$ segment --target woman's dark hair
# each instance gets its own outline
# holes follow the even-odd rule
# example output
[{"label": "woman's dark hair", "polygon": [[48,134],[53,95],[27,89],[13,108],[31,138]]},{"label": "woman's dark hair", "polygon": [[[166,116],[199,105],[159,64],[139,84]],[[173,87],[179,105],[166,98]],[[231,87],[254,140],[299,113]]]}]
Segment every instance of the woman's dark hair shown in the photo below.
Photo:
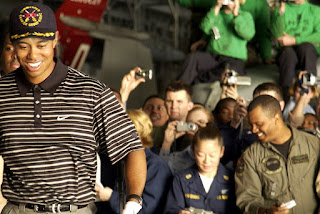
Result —
[{"label": "woman's dark hair", "polygon": [[223,145],[224,147],[223,139],[222,135],[218,128],[212,123],[208,123],[206,127],[201,127],[196,133],[192,141],[192,142],[191,146],[193,150],[196,144],[197,145],[198,142],[204,140],[218,140],[218,145],[222,147]]}]

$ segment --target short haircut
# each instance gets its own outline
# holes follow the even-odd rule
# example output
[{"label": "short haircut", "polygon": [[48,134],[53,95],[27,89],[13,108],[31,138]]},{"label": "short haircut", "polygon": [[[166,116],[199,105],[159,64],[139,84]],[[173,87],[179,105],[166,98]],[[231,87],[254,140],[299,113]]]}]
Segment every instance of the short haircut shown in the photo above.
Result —
[{"label": "short haircut", "polygon": [[143,110],[145,106],[148,101],[154,98],[156,98],[160,99],[164,101],[164,98],[163,98],[158,95],[149,95],[151,96],[147,97],[142,106],[142,108]]},{"label": "short haircut", "polygon": [[132,121],[136,129],[144,148],[149,148],[153,146],[153,141],[151,135],[153,126],[151,120],[147,114],[140,109],[135,109],[133,110],[127,110],[127,113],[130,118]]},{"label": "short haircut", "polygon": [[203,106],[201,106],[199,105],[194,107],[188,112],[187,119],[189,115],[194,112],[199,110],[204,112],[206,114],[208,121],[208,123],[214,123],[214,118],[211,112],[209,111],[211,110],[209,110]]},{"label": "short haircut", "polygon": [[192,142],[191,146],[194,151],[194,148],[197,144],[198,143],[203,140],[218,140],[218,144],[220,147],[224,146],[223,139],[222,135],[218,128],[212,123],[208,123],[206,127],[200,127],[199,129],[194,136]]},{"label": "short haircut", "polygon": [[277,84],[273,82],[267,82],[259,85],[254,89],[253,94],[253,95],[260,94],[267,91],[271,91],[275,92],[275,93],[277,97],[276,97],[278,101],[283,101],[283,93],[281,87]]},{"label": "short haircut", "polygon": [[165,94],[166,96],[167,92],[175,92],[183,90],[186,91],[186,92],[189,97],[190,102],[192,99],[192,89],[191,85],[188,84],[184,82],[179,80],[175,80],[168,84],[168,85],[165,90]]},{"label": "short haircut", "polygon": [[253,99],[253,100],[249,105],[247,110],[248,112],[249,113],[256,108],[260,106],[265,114],[270,117],[272,117],[276,115],[277,113],[282,119],[282,114],[280,105],[278,100],[275,98],[269,95],[261,95]]},{"label": "short haircut", "polygon": [[215,115],[215,116],[220,114],[223,109],[224,107],[225,109],[226,104],[230,102],[236,103],[236,100],[232,98],[228,97],[229,98],[225,98],[220,100],[219,101],[216,106],[212,113]]}]

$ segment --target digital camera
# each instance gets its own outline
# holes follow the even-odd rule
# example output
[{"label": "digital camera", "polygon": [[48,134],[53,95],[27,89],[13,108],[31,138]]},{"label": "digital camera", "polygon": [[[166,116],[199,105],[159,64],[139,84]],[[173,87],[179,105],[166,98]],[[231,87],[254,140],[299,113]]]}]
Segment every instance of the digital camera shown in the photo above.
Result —
[{"label": "digital camera", "polygon": [[251,84],[251,77],[247,76],[238,76],[238,73],[236,71],[232,70],[230,72],[226,73],[227,79],[227,83],[225,84],[230,85],[246,85],[250,86]]},{"label": "digital camera", "polygon": [[141,78],[143,78],[147,80],[151,80],[152,78],[152,72],[151,68],[150,70],[145,70],[141,69],[137,71],[136,72],[135,77],[136,79]]},{"label": "digital camera", "polygon": [[203,209],[199,209],[191,207],[184,209],[186,210],[193,214],[216,214],[211,211],[207,211]]},{"label": "digital camera", "polygon": [[177,125],[176,127],[176,131],[179,132],[195,131],[197,127],[195,123],[187,122],[180,121]]}]

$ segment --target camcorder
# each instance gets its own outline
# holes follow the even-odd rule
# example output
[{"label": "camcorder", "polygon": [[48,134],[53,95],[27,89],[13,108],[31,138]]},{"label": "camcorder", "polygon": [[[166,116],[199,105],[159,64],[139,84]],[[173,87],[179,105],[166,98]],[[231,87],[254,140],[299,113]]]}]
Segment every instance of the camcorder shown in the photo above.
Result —
[{"label": "camcorder", "polygon": [[151,68],[150,70],[139,69],[141,70],[136,71],[135,77],[136,79],[143,78],[147,80],[151,80],[152,78],[152,72]]},{"label": "camcorder", "polygon": [[229,5],[234,3],[234,1],[232,0],[223,0],[222,5]]},{"label": "camcorder", "polygon": [[176,127],[176,131],[179,132],[195,131],[197,127],[195,123],[187,122],[180,121],[177,125]]},{"label": "camcorder", "polygon": [[247,76],[239,76],[237,72],[233,70],[231,70],[231,71],[225,74],[227,78],[227,80],[226,84],[230,86],[233,85],[245,85],[250,86],[251,84],[251,77]]},{"label": "camcorder", "polygon": [[193,214],[216,214],[211,211],[207,211],[203,209],[199,209],[191,207],[187,208],[184,210],[188,211]]},{"label": "camcorder", "polygon": [[304,75],[303,73],[302,80],[302,85],[307,86],[315,86],[320,85],[320,78],[310,73],[305,73]]}]

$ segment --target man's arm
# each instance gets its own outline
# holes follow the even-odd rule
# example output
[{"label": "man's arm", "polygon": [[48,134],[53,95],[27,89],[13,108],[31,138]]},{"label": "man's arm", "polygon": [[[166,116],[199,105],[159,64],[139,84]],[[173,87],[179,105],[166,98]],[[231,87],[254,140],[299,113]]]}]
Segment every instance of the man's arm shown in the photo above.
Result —
[{"label": "man's arm", "polygon": [[239,37],[240,36],[243,39],[247,41],[251,40],[254,36],[256,31],[255,30],[255,25],[254,20],[252,16],[249,12],[241,11],[239,11],[239,7],[237,6],[236,5],[233,11],[234,17],[233,23],[234,21],[234,27],[235,31]]},{"label": "man's arm", "polygon": [[252,151],[250,146],[243,154],[241,158],[238,160],[236,170],[235,176],[236,196],[236,203],[243,213],[260,213],[261,212],[260,208],[268,208],[269,206],[265,204],[265,201],[262,195],[262,186],[261,181],[257,172],[256,165],[254,159],[256,154]]},{"label": "man's arm", "polygon": [[285,31],[285,21],[284,17],[285,7],[285,2],[284,4],[282,1],[280,9],[279,7],[275,9],[272,15],[271,29],[270,27],[270,29],[273,36],[273,37],[277,38],[282,37]]},{"label": "man's arm", "polygon": [[[134,194],[141,196],[145,185],[147,172],[146,158],[144,150],[140,150],[131,152],[126,156],[125,161],[125,170],[126,188],[126,192],[127,196]],[[138,201],[134,199],[130,199],[130,200],[138,202]]]},{"label": "man's arm", "polygon": [[6,205],[7,201],[3,196],[1,191],[1,187],[3,179],[3,174],[4,164],[3,159],[0,155],[0,214],[2,210],[5,205]]}]

